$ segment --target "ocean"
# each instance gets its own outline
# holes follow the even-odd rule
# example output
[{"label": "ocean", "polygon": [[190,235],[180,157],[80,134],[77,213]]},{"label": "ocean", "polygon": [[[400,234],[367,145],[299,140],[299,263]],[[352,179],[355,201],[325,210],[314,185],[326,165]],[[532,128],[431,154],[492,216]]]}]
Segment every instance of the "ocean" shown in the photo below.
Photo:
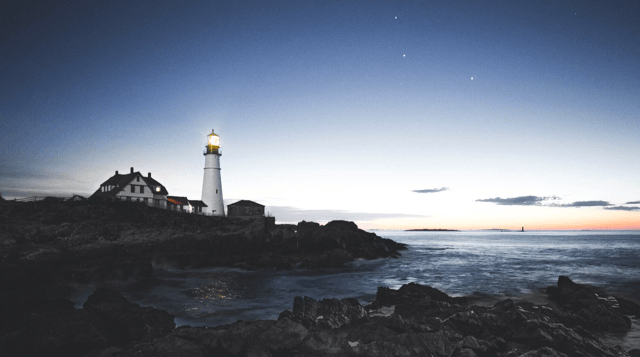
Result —
[{"label": "ocean", "polygon": [[[374,300],[378,286],[396,288],[411,282],[432,286],[454,296],[469,296],[474,304],[489,305],[506,298],[527,300],[540,304],[547,304],[545,288],[556,284],[559,275],[566,275],[576,282],[600,287],[611,293],[640,302],[640,231],[534,231],[528,232],[474,231],[440,232],[372,231],[380,236],[407,244],[409,248],[397,259],[382,259],[370,261],[357,261],[342,269],[278,271],[250,271],[228,268],[177,270],[164,267],[154,267],[154,277],[109,286],[138,304],[166,310],[175,315],[177,325],[212,326],[231,323],[239,320],[276,319],[282,310],[291,310],[295,296],[307,296],[317,299],[355,297],[364,305]],[[600,336],[609,343],[622,345],[625,349],[640,348],[640,327],[635,319],[632,331],[625,334],[609,334]],[[79,288],[72,300],[81,305],[96,286],[87,286]]]}]

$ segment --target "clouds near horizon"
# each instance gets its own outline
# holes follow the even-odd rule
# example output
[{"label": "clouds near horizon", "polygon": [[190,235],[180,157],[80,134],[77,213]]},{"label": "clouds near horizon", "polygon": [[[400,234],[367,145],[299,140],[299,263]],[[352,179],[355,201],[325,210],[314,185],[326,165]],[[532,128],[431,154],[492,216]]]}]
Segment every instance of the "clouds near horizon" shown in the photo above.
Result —
[{"label": "clouds near horizon", "polygon": [[499,205],[508,205],[529,206],[533,205],[540,206],[542,201],[553,199],[559,199],[555,196],[547,197],[543,197],[530,195],[528,196],[522,196],[510,198],[503,198],[499,197],[484,199],[477,199],[476,202],[484,202],[495,203]]},{"label": "clouds near horizon", "polygon": [[449,188],[447,187],[441,187],[443,188],[425,189],[418,190],[414,190],[411,192],[418,193],[435,193],[449,190]]},{"label": "clouds near horizon", "polygon": [[628,211],[640,211],[640,207],[635,207],[617,206],[613,206],[611,207],[604,207],[605,210],[611,210]]},{"label": "clouds near horizon", "polygon": [[[485,199],[479,199],[475,202],[485,202],[494,203],[498,205],[530,206],[559,207],[573,207],[577,208],[584,207],[605,207],[612,206],[611,202],[600,200],[580,201],[564,204],[553,203],[547,204],[542,204],[543,201],[550,200],[559,200],[560,198],[556,196],[543,197],[539,196],[530,195],[528,196],[522,196],[510,198],[502,198],[498,197]],[[634,209],[626,209],[625,207],[621,207],[616,210],[625,210],[630,211]],[[608,208],[612,210],[617,208]]]},{"label": "clouds near horizon", "polygon": [[552,204],[548,206],[555,207],[587,207],[608,206],[612,206],[610,205],[612,204],[607,201],[598,200],[595,200],[591,201],[576,201],[572,203],[566,204]]}]

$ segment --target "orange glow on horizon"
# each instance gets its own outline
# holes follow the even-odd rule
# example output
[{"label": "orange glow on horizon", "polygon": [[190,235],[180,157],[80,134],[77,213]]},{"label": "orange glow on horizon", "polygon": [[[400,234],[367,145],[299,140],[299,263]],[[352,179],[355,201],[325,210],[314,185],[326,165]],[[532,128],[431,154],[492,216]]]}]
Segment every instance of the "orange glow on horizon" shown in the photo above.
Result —
[{"label": "orange glow on horizon", "polygon": [[525,231],[542,230],[640,230],[640,212],[621,212],[623,213],[613,214],[614,218],[607,215],[598,218],[590,217],[561,217],[543,222],[536,219],[522,220],[531,222],[518,225],[508,224],[499,220],[487,223],[474,222],[470,220],[461,219],[456,222],[452,221],[448,222],[439,221],[434,223],[428,219],[389,219],[370,221],[356,221],[355,223],[362,229],[385,229],[396,230],[419,229],[440,229],[463,230],[483,230],[492,229],[521,230],[523,226]]}]

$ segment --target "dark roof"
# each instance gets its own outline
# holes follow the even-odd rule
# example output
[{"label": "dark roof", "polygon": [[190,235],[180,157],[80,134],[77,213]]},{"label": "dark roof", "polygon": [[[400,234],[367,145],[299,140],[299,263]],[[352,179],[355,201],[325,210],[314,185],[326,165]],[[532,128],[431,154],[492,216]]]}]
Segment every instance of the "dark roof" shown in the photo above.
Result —
[{"label": "dark roof", "polygon": [[167,201],[174,204],[181,205],[189,205],[189,201],[187,197],[173,196],[167,196]]},{"label": "dark roof", "polygon": [[[134,180],[136,176],[140,176],[145,184],[152,190],[153,194],[160,195],[168,195],[168,192],[164,186],[154,179],[150,177],[145,177],[139,172],[133,172],[135,173],[123,174],[115,174],[100,185],[101,187],[106,185],[115,186],[111,191],[106,192],[102,192],[100,188],[97,189],[91,197],[115,197],[115,195],[124,189],[130,182]],[[158,186],[161,188],[159,192],[154,190],[153,188]]]},{"label": "dark roof", "polygon": [[189,200],[190,204],[195,207],[208,207],[208,205],[203,202],[204,201],[196,200]]},{"label": "dark roof", "polygon": [[161,188],[160,192],[154,191],[153,190],[154,194],[164,195],[168,195],[168,192],[164,186],[154,179],[149,177],[146,177],[142,176],[143,179],[147,185],[151,187],[154,186],[160,186]]},{"label": "dark roof", "polygon": [[231,204],[227,205],[227,207],[241,206],[242,207],[265,207],[265,206],[249,200],[241,200]]}]

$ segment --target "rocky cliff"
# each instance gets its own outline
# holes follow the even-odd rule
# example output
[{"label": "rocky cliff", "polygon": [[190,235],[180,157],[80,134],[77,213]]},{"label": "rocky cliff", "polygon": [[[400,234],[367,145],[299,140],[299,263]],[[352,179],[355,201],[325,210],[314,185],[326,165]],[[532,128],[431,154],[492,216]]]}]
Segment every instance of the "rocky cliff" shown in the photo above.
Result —
[{"label": "rocky cliff", "polygon": [[8,294],[15,298],[22,293],[29,295],[41,294],[61,286],[65,282],[87,283],[92,281],[125,279],[152,274],[154,265],[188,268],[230,266],[253,269],[335,268],[357,259],[396,258],[406,246],[359,229],[353,222],[335,221],[322,225],[311,222],[301,222],[297,225],[277,225],[268,219],[242,220],[222,219],[157,209],[140,204],[123,202],[100,203],[96,202],[62,202],[54,200],[23,203],[7,201],[0,203],[0,299]]}]

